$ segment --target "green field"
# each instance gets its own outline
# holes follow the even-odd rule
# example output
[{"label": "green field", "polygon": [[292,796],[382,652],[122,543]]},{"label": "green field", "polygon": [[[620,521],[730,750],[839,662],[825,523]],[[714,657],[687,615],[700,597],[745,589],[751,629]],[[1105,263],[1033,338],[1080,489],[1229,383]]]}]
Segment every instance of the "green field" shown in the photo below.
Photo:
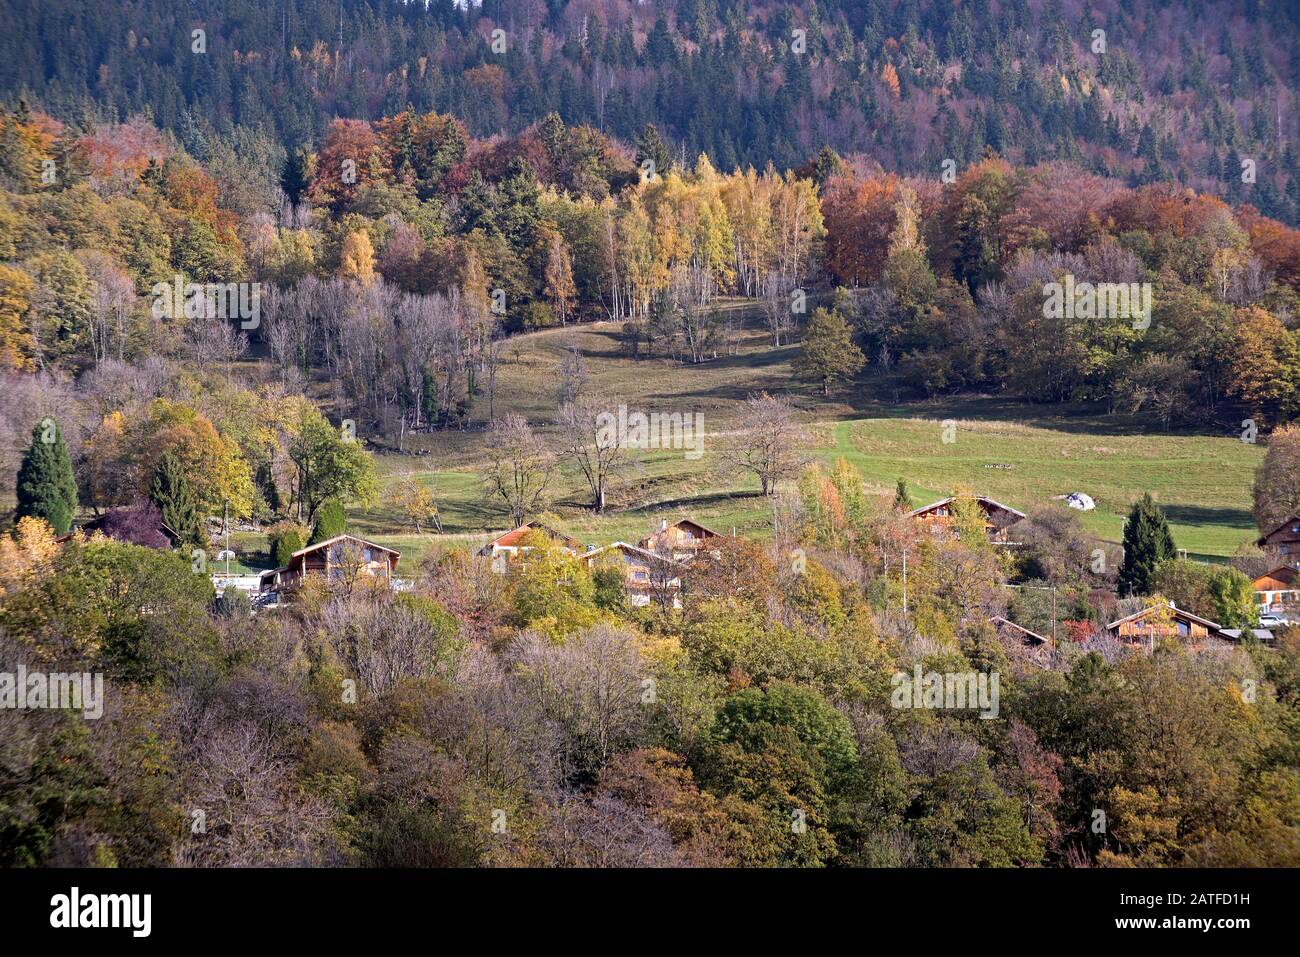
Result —
[{"label": "green field", "polygon": [[[870,490],[891,496],[896,478],[905,477],[918,504],[964,488],[1026,511],[1076,489],[1094,497],[1097,510],[1079,515],[1087,528],[1102,539],[1117,541],[1129,502],[1149,490],[1169,515],[1177,544],[1194,556],[1223,559],[1255,534],[1249,511],[1251,482],[1263,450],[1228,435],[1148,434],[1143,417],[1099,416],[1083,408],[1030,406],[986,397],[900,405],[866,373],[868,388],[848,390],[828,401],[799,387],[794,397],[815,439],[811,454],[827,462],[842,456],[859,468]],[[559,472],[553,509],[576,538],[594,543],[639,539],[663,517],[692,516],[719,530],[762,537],[770,527],[770,510],[751,478],[733,474],[716,453],[747,394],[758,389],[789,390],[789,364],[797,348],[772,348],[758,331],[745,336],[738,354],[693,366],[662,360],[634,360],[620,353],[615,326],[605,324],[538,333],[509,341],[498,377],[497,412],[518,411],[545,435],[554,414],[559,362],[570,342],[577,345],[588,363],[589,387],[643,411],[702,412],[708,434],[703,458],[690,462],[679,452],[643,452],[623,477],[605,516],[586,509],[580,481],[566,469]],[[445,534],[437,537],[403,531],[397,510],[384,502],[351,515],[356,532],[402,551],[405,566],[415,565],[436,541],[456,547],[477,546],[505,527],[503,514],[483,502],[476,470],[482,459],[486,400],[475,405],[479,419],[470,430],[414,436],[403,451],[378,449],[379,470],[386,488],[407,473],[435,486]],[[954,420],[951,443],[942,442],[943,421]],[[256,549],[258,536],[245,536],[240,549]]]}]

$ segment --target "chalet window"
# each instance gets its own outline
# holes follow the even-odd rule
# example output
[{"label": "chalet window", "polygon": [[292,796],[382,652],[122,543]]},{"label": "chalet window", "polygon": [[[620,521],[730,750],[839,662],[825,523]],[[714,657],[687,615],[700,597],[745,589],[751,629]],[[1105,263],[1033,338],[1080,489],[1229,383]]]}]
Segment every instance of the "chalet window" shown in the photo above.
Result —
[{"label": "chalet window", "polygon": [[372,550],[368,547],[364,549],[364,560],[368,563],[372,561]]},{"label": "chalet window", "polygon": [[1177,623],[1177,632],[1180,637],[1187,637],[1189,634],[1189,626],[1187,622],[1179,620]]}]

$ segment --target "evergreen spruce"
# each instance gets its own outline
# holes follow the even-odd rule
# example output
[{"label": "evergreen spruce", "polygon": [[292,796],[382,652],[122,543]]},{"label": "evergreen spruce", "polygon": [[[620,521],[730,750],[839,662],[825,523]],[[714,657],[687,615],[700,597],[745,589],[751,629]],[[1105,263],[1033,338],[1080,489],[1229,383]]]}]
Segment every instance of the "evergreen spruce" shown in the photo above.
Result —
[{"label": "evergreen spruce", "polygon": [[1121,595],[1138,594],[1149,594],[1151,582],[1156,568],[1164,561],[1175,556],[1175,545],[1164,513],[1154,502],[1148,492],[1132,508],[1126,521],[1123,533],[1124,561],[1119,572],[1119,589]]},{"label": "evergreen spruce", "polygon": [[913,511],[915,507],[907,488],[907,484],[905,478],[897,478],[895,498],[893,504],[894,510],[908,512]]},{"label": "evergreen spruce", "polygon": [[78,505],[77,487],[67,447],[54,419],[46,418],[33,427],[31,444],[23,454],[16,484],[17,518],[31,516],[41,518],[48,522],[59,536],[69,531]]},{"label": "evergreen spruce", "polygon": [[155,472],[149,495],[150,499],[159,509],[163,522],[180,537],[182,543],[201,547],[205,544],[202,529],[202,518],[192,487],[181,463],[171,452],[163,454]]}]

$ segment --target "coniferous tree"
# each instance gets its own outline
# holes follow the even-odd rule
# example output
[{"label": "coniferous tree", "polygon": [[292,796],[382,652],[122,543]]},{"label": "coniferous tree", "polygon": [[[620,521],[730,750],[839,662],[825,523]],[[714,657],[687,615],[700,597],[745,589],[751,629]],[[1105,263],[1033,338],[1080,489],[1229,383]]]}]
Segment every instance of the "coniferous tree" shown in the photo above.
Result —
[{"label": "coniferous tree", "polygon": [[648,123],[636,143],[636,164],[643,169],[647,159],[650,163],[649,172],[656,176],[662,176],[671,171],[673,164],[671,153],[668,146],[664,142],[656,125]]},{"label": "coniferous tree", "polygon": [[905,479],[901,477],[897,479],[896,488],[896,492],[893,506],[895,510],[907,512],[913,511],[915,507],[907,488],[907,484]]},{"label": "coniferous tree", "polygon": [[323,505],[317,513],[315,523],[308,544],[313,545],[345,533],[346,529],[346,515],[342,505],[336,501],[330,501]]},{"label": "coniferous tree", "polygon": [[285,162],[280,185],[292,204],[296,206],[307,189],[314,173],[315,157],[309,147],[303,146],[289,154]]},{"label": "coniferous tree", "polygon": [[149,498],[159,509],[163,523],[180,537],[181,542],[186,545],[200,546],[204,544],[202,530],[202,517],[191,485],[182,464],[171,452],[162,455],[150,488]]},{"label": "coniferous tree", "polygon": [[22,458],[16,485],[17,506],[16,517],[21,518],[29,516],[42,518],[50,524],[58,535],[67,534],[78,505],[77,487],[67,447],[55,420],[46,417],[33,428],[31,443]]},{"label": "coniferous tree", "polygon": [[1122,595],[1149,593],[1152,579],[1157,567],[1175,554],[1175,545],[1164,513],[1156,504],[1148,492],[1133,506],[1125,523],[1123,535],[1124,560],[1119,573],[1119,590]]}]

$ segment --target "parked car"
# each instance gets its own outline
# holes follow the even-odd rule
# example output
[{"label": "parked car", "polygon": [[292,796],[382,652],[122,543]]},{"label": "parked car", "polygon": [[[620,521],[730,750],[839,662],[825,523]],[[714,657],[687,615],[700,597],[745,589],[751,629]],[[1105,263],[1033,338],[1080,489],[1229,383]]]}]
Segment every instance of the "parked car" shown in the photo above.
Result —
[{"label": "parked car", "polygon": [[1260,615],[1259,622],[1260,627],[1272,630],[1272,629],[1281,628],[1291,624],[1289,620],[1273,613],[1264,613]]}]

